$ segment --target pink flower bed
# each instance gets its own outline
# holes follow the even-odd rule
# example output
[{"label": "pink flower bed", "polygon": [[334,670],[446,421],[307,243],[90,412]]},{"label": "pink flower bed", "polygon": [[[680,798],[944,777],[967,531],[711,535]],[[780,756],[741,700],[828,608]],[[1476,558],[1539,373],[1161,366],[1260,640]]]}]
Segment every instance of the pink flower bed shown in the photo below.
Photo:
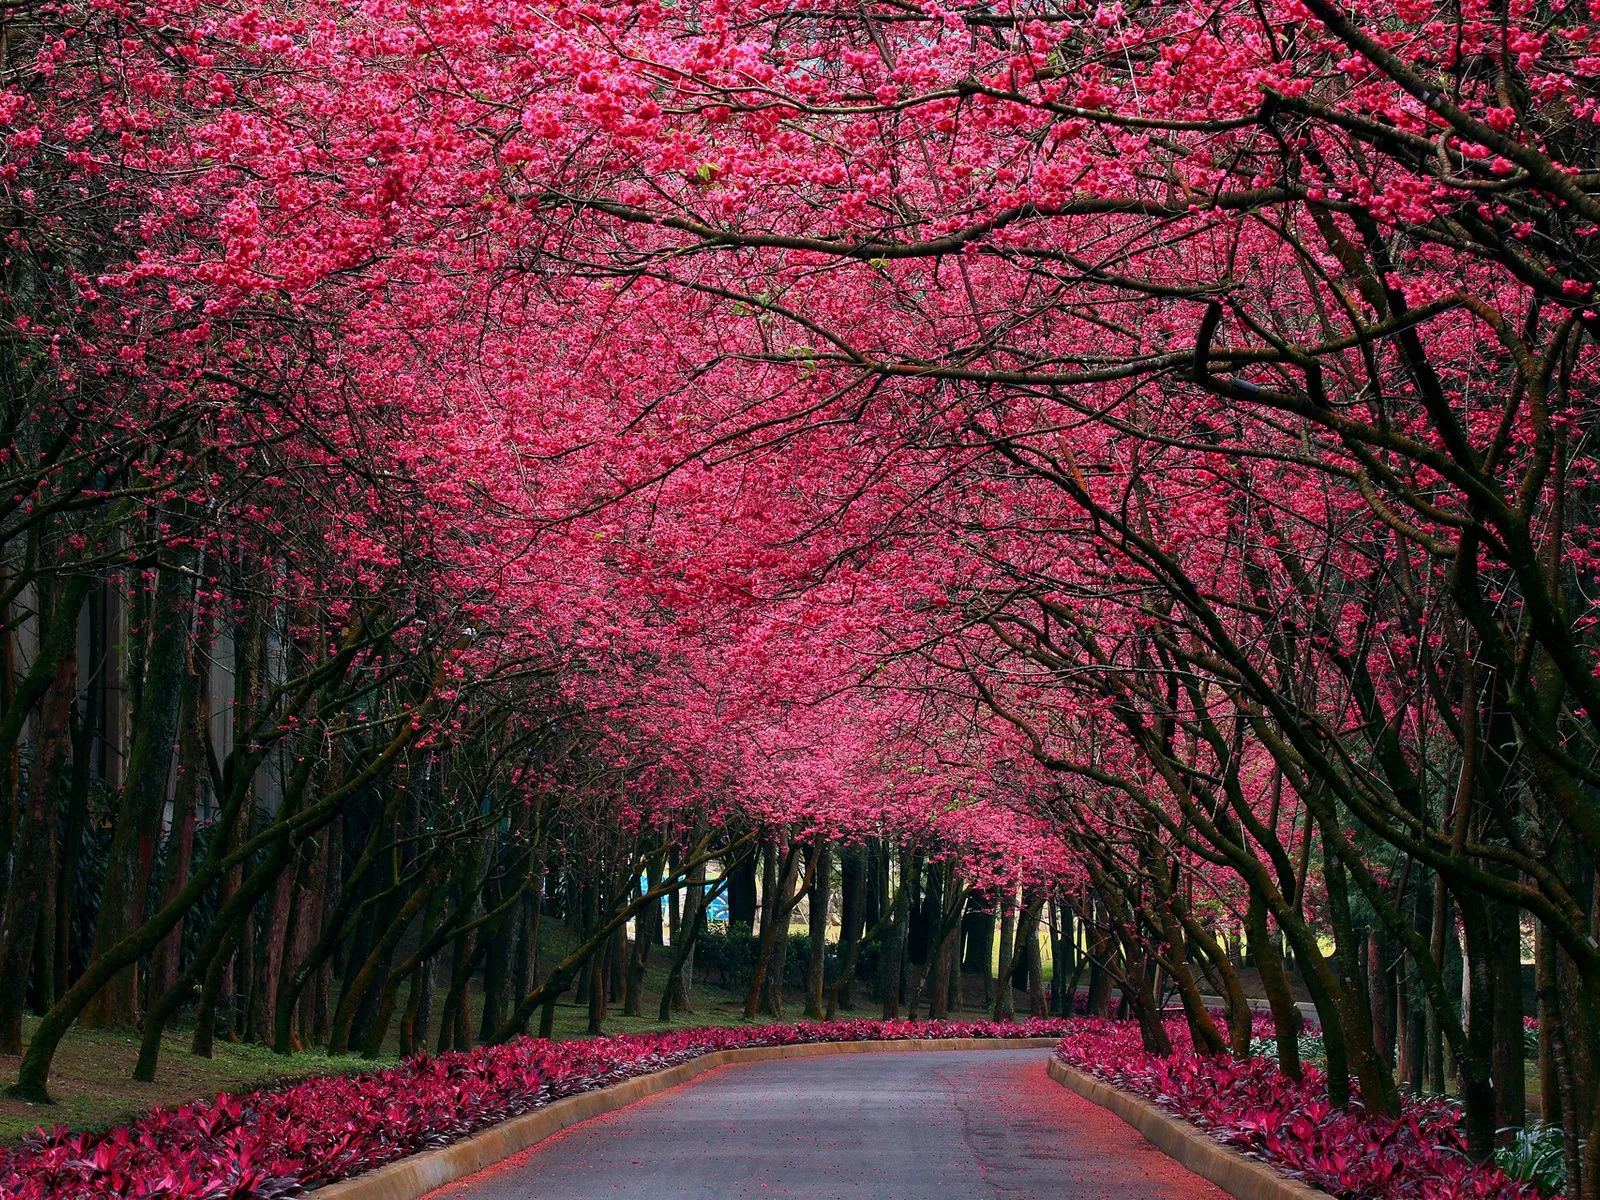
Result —
[{"label": "pink flower bed", "polygon": [[1144,1053],[1136,1026],[1129,1023],[1081,1019],[1058,1048],[1055,1055],[1066,1064],[1145,1099],[1203,1129],[1218,1140],[1270,1164],[1286,1174],[1344,1200],[1535,1200],[1541,1193],[1531,1184],[1514,1181],[1492,1165],[1475,1164],[1466,1156],[1458,1109],[1438,1100],[1408,1100],[1401,1116],[1393,1120],[1368,1114],[1357,1105],[1337,1110],[1326,1101],[1322,1073],[1308,1067],[1300,1085],[1283,1076],[1271,1059],[1234,1060],[1225,1056],[1207,1057],[1192,1052],[1182,1022],[1168,1023],[1178,1052],[1166,1059]]},{"label": "pink flower bed", "polygon": [[355,1075],[314,1078],[285,1087],[158,1110],[126,1126],[94,1134],[42,1133],[0,1155],[0,1195],[23,1199],[125,1197],[171,1200],[264,1200],[292,1196],[421,1151],[437,1148],[561,1098],[676,1065],[708,1052],[751,1046],[885,1039],[992,1037],[1002,1038],[1059,1037],[1073,1031],[1076,1021],[1033,1019],[1012,1023],[843,1021],[805,1025],[714,1028],[563,1042],[529,1038],[469,1052],[413,1059],[391,1068]]}]

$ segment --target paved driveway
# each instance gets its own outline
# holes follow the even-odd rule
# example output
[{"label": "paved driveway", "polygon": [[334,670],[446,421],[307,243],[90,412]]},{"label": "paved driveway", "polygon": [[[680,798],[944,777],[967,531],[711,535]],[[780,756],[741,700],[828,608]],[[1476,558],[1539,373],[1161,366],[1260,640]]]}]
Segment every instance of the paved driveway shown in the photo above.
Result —
[{"label": "paved driveway", "polygon": [[432,1200],[595,1200],[630,1196],[645,1200],[735,1200],[741,1198],[802,1197],[812,1200],[936,1200],[947,1197],[992,1197],[1013,1200],[1221,1200],[1225,1194],[1168,1159],[1117,1118],[1050,1080],[1044,1071],[1048,1050],[885,1052],[728,1066],[627,1108],[576,1126],[488,1170],[434,1193]]}]

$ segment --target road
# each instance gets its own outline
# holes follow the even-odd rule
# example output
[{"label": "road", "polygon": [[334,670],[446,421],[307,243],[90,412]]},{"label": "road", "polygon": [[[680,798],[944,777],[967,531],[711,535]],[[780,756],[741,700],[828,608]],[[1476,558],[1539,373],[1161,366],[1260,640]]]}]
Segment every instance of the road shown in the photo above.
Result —
[{"label": "road", "polygon": [[490,1169],[434,1193],[428,1200],[602,1200],[611,1196],[671,1200],[803,1197],[807,1200],[942,1200],[964,1196],[1016,1200],[1223,1200],[1223,1193],[1162,1155],[1122,1121],[1050,1080],[1045,1072],[1048,1049],[874,1053],[728,1066],[614,1113],[580,1124]]}]

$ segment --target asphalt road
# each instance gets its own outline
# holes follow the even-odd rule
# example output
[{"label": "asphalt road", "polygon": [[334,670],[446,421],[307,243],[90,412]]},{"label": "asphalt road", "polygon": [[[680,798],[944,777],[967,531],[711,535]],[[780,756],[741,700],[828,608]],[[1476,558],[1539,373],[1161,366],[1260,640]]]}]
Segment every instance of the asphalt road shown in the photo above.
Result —
[{"label": "asphalt road", "polygon": [[976,1196],[1020,1200],[1222,1200],[1223,1193],[1165,1157],[1122,1121],[1050,1080],[1044,1071],[1049,1050],[891,1052],[726,1066],[623,1110],[582,1123],[486,1171],[434,1193],[430,1200],[600,1200],[613,1197],[672,1200],[802,1197],[812,1200],[921,1200]]}]

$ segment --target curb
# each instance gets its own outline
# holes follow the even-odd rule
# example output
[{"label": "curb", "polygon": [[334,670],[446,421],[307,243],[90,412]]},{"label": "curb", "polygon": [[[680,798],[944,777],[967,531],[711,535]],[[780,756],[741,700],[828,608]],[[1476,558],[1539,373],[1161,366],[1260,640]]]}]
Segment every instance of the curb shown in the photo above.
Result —
[{"label": "curb", "polygon": [[956,1038],[938,1039],[871,1040],[750,1047],[709,1052],[677,1066],[562,1099],[518,1117],[513,1118],[441,1149],[403,1158],[366,1173],[307,1193],[314,1200],[417,1200],[429,1192],[466,1177],[534,1145],[569,1126],[624,1107],[653,1094],[670,1089],[723,1065],[819,1056],[891,1051],[1055,1048],[1060,1038]]},{"label": "curb", "polygon": [[1212,1139],[1197,1127],[1165,1112],[1143,1100],[1068,1066],[1052,1055],[1047,1068],[1051,1078],[1086,1099],[1112,1112],[1143,1135],[1151,1144],[1195,1174],[1203,1177],[1238,1200],[1329,1200],[1328,1195]]}]

